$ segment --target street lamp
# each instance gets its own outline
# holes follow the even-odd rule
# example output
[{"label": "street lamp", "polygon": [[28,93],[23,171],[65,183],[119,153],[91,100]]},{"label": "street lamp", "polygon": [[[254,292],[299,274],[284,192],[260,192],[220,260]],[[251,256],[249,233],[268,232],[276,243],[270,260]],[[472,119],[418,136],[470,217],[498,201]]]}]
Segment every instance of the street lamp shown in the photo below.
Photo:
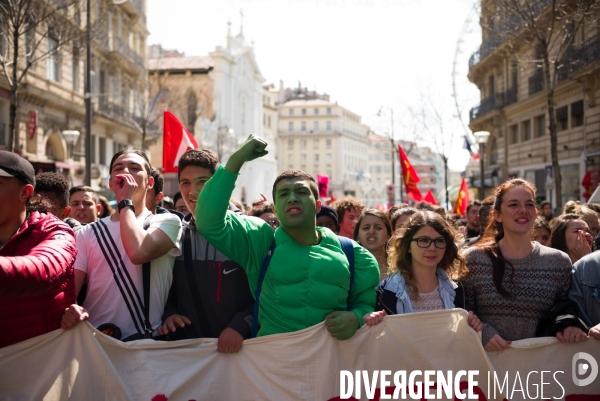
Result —
[{"label": "street lamp", "polygon": [[484,199],[484,162],[485,146],[487,142],[491,132],[483,131],[473,133],[479,145],[480,167],[480,182],[479,199],[482,200]]},{"label": "street lamp", "polygon": [[77,141],[80,136],[80,132],[76,130],[64,130],[66,131],[62,131],[62,135],[66,142],[68,146],[69,154],[71,158],[75,155],[75,152],[73,152],[73,148]]},{"label": "street lamp", "polygon": [[[392,149],[391,150],[392,174],[392,183],[394,198],[395,203],[395,187],[396,189],[395,180],[395,156],[394,131],[394,124],[393,109],[388,107],[383,106],[378,110],[377,116],[381,117],[383,109],[386,109],[390,111],[390,120],[391,124],[390,139]],[[400,202],[402,202],[402,177],[400,180]],[[392,206],[394,205],[389,205]]]}]

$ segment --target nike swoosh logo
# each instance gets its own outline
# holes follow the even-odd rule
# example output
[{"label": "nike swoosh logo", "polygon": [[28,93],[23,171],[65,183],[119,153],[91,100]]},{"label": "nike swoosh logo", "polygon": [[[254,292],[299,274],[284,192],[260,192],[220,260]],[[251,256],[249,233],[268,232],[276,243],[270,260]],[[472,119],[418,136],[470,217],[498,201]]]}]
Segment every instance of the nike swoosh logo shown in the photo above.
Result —
[{"label": "nike swoosh logo", "polygon": [[223,270],[223,274],[225,274],[225,275],[230,273],[234,271],[240,269],[238,268],[234,268],[234,269],[227,271],[225,269]]}]

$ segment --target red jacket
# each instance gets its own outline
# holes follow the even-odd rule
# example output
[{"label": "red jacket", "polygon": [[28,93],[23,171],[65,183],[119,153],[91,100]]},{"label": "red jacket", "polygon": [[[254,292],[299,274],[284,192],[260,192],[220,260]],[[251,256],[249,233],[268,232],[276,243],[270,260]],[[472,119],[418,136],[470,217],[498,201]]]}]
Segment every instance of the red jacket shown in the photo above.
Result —
[{"label": "red jacket", "polygon": [[61,319],[65,308],[76,302],[73,264],[77,253],[74,234],[68,225],[52,215],[32,212],[22,225],[17,233],[13,235],[0,251],[0,328],[0,347],[4,347],[60,328]]}]

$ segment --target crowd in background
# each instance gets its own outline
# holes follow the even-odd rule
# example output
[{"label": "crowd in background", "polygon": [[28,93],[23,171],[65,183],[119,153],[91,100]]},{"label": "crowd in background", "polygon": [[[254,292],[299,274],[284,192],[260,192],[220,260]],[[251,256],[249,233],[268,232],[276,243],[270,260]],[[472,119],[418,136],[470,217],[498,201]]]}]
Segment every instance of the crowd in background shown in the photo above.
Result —
[{"label": "crowd in background", "polygon": [[[550,202],[536,203],[536,189],[530,182],[518,178],[505,181],[487,199],[470,203],[464,216],[449,214],[444,208],[424,202],[395,205],[386,211],[365,208],[361,201],[348,196],[327,205],[320,202],[313,177],[299,171],[285,172],[274,183],[272,204],[263,198],[245,206],[230,197],[240,165],[262,155],[261,141],[243,145],[225,167],[220,165],[214,153],[208,150],[188,150],[179,161],[179,192],[171,198],[163,193],[163,177],[142,151],[124,150],[114,154],[110,167],[110,186],[118,201],[115,211],[106,199],[87,186],[70,187],[64,175],[52,172],[35,175],[29,162],[12,153],[0,151],[0,319],[8,329],[0,335],[0,348],[60,328],[69,329],[86,319],[104,333],[124,341],[148,338],[167,340],[206,337],[219,338],[218,351],[228,353],[239,352],[244,339],[259,335],[298,330],[324,320],[333,337],[341,340],[351,337],[362,324],[381,324],[386,315],[459,308],[467,310],[469,326],[482,333],[482,345],[489,351],[503,351],[515,340],[539,336],[555,336],[562,342],[579,342],[600,335],[600,205],[568,201],[563,210],[553,211]],[[350,250],[343,250],[343,236],[355,241]]]}]

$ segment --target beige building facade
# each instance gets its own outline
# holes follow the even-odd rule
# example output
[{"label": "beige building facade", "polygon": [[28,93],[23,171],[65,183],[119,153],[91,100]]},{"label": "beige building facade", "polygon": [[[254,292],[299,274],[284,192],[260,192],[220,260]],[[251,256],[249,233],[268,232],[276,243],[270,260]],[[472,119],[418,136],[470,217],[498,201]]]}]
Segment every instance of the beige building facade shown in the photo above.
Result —
[{"label": "beige building facade", "polygon": [[[91,9],[93,21],[101,24],[99,34],[92,39],[92,80],[93,112],[92,135],[92,186],[109,197],[113,196],[108,189],[108,165],[113,154],[123,147],[141,147],[139,103],[142,97],[140,88],[145,86],[147,73],[145,51],[147,34],[144,0],[139,0],[118,5],[106,0],[103,5],[107,11],[101,13],[100,6]],[[20,90],[18,100],[16,151],[32,163],[37,172],[56,171],[64,173],[73,185],[83,184],[85,168],[84,148],[85,140],[84,74],[85,48],[71,44],[69,49],[53,53],[44,61],[34,65],[28,73]],[[2,71],[0,75],[0,148],[7,145],[8,115],[10,91],[7,79]],[[79,138],[73,146],[69,145],[63,132],[68,130],[80,131]],[[53,39],[48,36],[41,48],[51,48]],[[79,19],[73,19],[74,23],[85,29],[85,24]]]},{"label": "beige building facade", "polygon": [[[474,131],[489,131],[491,135],[485,149],[484,160],[485,164],[484,181],[488,196],[492,187],[511,177],[525,177],[537,186],[539,200],[546,199],[556,203],[556,194],[553,188],[546,89],[543,82],[542,69],[537,61],[540,57],[530,46],[518,41],[508,42],[483,29],[482,47],[469,59],[469,78],[481,91],[481,104],[470,110],[470,128]],[[584,178],[595,177],[596,183],[600,174],[600,28],[598,15],[586,22],[561,64],[556,81],[554,98],[558,143],[557,149],[562,179],[562,204],[569,200],[585,200],[585,188],[580,184]],[[479,172],[475,168],[470,172],[471,186],[480,187]],[[492,18],[485,13],[493,3],[492,0],[482,2],[482,22]],[[548,12],[549,2],[545,2],[541,13]],[[517,34],[525,34],[522,29]]]},{"label": "beige building facade", "polygon": [[331,102],[328,95],[321,95],[301,87],[293,89],[280,90],[280,98],[278,124],[278,167],[280,172],[292,169],[299,169],[307,172],[316,178],[318,174],[327,175],[330,179],[330,192],[337,198],[347,194],[363,199],[364,193],[360,184],[368,172],[368,156],[369,142],[367,137],[368,129],[361,122],[361,117],[336,103]]}]

